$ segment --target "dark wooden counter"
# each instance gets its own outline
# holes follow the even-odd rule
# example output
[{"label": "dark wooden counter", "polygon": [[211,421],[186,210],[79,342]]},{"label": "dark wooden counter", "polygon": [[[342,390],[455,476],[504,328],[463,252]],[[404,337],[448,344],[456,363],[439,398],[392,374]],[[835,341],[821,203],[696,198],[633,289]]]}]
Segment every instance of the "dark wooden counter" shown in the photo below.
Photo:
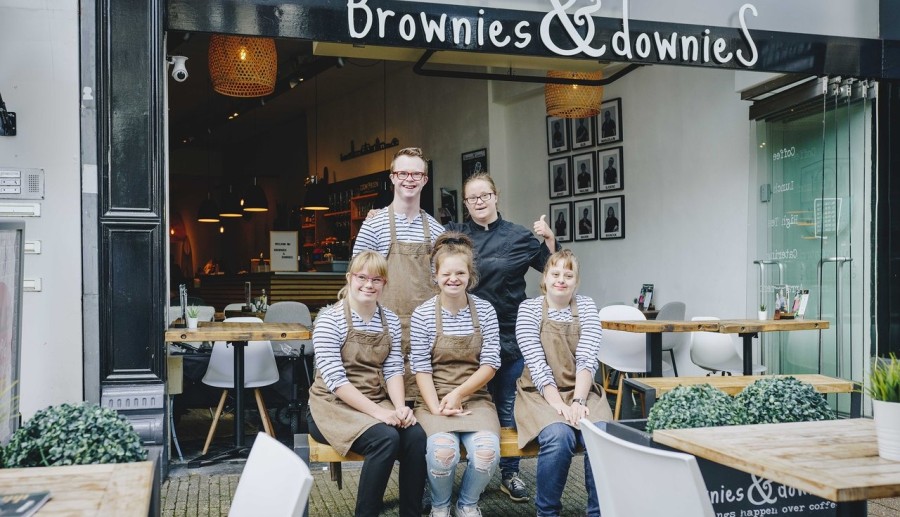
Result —
[{"label": "dark wooden counter", "polygon": [[213,275],[200,277],[200,286],[189,289],[190,295],[202,298],[207,305],[213,305],[219,313],[230,303],[244,303],[244,283],[250,281],[253,299],[260,296],[262,289],[266,290],[269,305],[281,301],[298,301],[307,305],[313,314],[322,307],[337,301],[337,292],[346,284],[345,273],[300,273],[271,272],[240,275]]}]

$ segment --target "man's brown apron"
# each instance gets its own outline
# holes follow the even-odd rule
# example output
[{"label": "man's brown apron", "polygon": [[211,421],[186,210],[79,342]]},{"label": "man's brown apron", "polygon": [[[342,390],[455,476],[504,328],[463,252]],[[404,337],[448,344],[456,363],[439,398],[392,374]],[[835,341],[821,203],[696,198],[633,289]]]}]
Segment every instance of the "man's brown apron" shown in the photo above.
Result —
[{"label": "man's brown apron", "polygon": [[[571,302],[572,321],[567,323],[548,320],[548,304],[545,296],[542,308],[542,317],[540,331],[540,339],[547,363],[553,373],[553,377],[561,398],[566,405],[571,405],[574,395],[576,376],[576,351],[581,329],[575,296]],[[537,437],[546,426],[556,422],[567,423],[563,417],[545,400],[533,383],[530,372],[527,365],[517,383],[517,393],[514,410],[518,436],[518,444],[521,449]],[[588,418],[592,421],[610,421],[613,417],[604,391],[593,382],[585,403],[590,412]]]},{"label": "man's brown apron", "polygon": [[[353,328],[349,301],[343,300],[344,310],[348,331],[345,341],[341,348],[341,358],[349,382],[363,395],[377,404],[393,411],[395,409],[388,396],[382,372],[384,362],[390,352],[391,338],[384,313],[377,307],[382,319],[383,331],[377,333],[358,330]],[[315,423],[330,445],[341,455],[347,455],[353,442],[367,430],[381,421],[351,407],[328,389],[320,373],[316,373],[316,378],[310,389],[309,404]]]},{"label": "man's brown apron", "polygon": [[430,257],[432,249],[429,225],[426,213],[420,210],[423,225],[424,241],[419,243],[399,242],[396,235],[395,218],[393,206],[388,207],[388,217],[390,225],[391,241],[387,257],[388,275],[388,282],[385,286],[381,298],[383,305],[396,313],[400,320],[402,331],[402,352],[404,357],[405,371],[406,401],[414,400],[418,394],[418,389],[409,366],[408,357],[410,346],[410,318],[414,310],[427,299],[434,295]]},{"label": "man's brown apron", "polygon": [[[435,301],[436,324],[436,339],[432,350],[433,380],[439,400],[464,382],[480,368],[480,359],[483,343],[479,320],[473,300],[469,296],[469,309],[472,316],[473,334],[466,336],[447,335],[443,334],[441,305],[439,295]],[[428,410],[420,394],[414,414],[428,436],[443,432],[464,432],[491,431],[499,436],[500,426],[495,407],[486,387],[482,387],[463,401],[462,407],[472,413],[464,416],[448,416],[434,415]]]}]

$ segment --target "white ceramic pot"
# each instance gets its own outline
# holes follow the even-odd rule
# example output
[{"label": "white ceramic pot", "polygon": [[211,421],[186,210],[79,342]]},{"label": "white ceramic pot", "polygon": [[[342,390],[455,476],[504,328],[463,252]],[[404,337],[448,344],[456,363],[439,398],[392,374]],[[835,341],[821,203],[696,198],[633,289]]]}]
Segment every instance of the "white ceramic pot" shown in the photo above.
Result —
[{"label": "white ceramic pot", "polygon": [[768,318],[767,311],[758,311],[757,318],[758,316],[758,320],[767,320]]},{"label": "white ceramic pot", "polygon": [[876,430],[879,455],[883,459],[895,461],[900,461],[900,403],[873,400],[873,411]]},{"label": "white ceramic pot", "polygon": [[187,319],[187,328],[191,330],[199,328],[198,327],[198,317],[192,317],[188,316]]}]

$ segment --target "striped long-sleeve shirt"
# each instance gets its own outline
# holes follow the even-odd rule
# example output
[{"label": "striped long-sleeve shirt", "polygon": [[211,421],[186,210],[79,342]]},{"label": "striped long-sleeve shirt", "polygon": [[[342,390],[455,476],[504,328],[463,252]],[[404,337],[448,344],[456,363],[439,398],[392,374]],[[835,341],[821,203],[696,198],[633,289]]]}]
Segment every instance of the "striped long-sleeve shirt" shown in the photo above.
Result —
[{"label": "striped long-sleeve shirt", "polygon": [[[391,243],[390,230],[388,215],[388,209],[378,211],[377,215],[364,221],[357,235],[353,250],[353,257],[365,250],[374,250],[386,257]],[[423,220],[420,214],[410,220],[406,218],[405,214],[395,213],[395,226],[397,234],[397,240],[403,242],[423,242]],[[428,219],[431,245],[440,234],[444,232],[444,227],[428,213],[424,214]]]},{"label": "striped long-sleeve shirt", "polygon": [[[415,373],[433,373],[431,352],[436,338],[436,325],[435,306],[437,295],[416,308],[411,319],[411,337],[410,360],[411,370]],[[483,341],[479,364],[490,366],[496,370],[500,368],[499,326],[496,313],[490,302],[470,294],[475,306],[480,325]],[[465,336],[473,334],[474,330],[470,308],[466,306],[454,316],[446,309],[442,310],[442,320],[444,335]]]},{"label": "striped long-sleeve shirt", "polygon": [[[344,314],[344,306],[345,300],[322,311],[317,317],[313,334],[316,366],[329,390],[333,392],[343,385],[349,383],[341,356],[341,350],[349,330]],[[354,329],[367,332],[383,332],[382,316],[386,318],[391,338],[391,349],[383,365],[383,373],[385,380],[404,373],[404,368],[401,347],[401,328],[399,318],[391,311],[382,307],[382,311],[377,311],[367,324],[355,311],[351,310],[352,325]]]},{"label": "striped long-sleeve shirt", "polygon": [[[518,345],[531,374],[534,385],[542,393],[545,386],[555,385],[552,371],[547,363],[546,358],[540,339],[540,328],[544,295],[526,300],[520,304],[516,323],[516,334]],[[602,331],[597,308],[593,300],[589,296],[575,295],[581,327],[581,334],[576,350],[576,373],[586,369],[594,376],[599,364],[598,357],[600,347]],[[561,322],[572,322],[572,311],[568,306],[559,311],[548,307],[548,319]]]}]

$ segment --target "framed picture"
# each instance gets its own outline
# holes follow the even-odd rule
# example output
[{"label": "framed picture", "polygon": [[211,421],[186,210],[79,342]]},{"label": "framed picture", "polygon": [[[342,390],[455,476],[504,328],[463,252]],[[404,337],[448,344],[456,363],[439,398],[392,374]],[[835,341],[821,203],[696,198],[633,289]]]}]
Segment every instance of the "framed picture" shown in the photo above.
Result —
[{"label": "framed picture", "polygon": [[450,222],[460,222],[458,218],[458,200],[457,190],[440,187],[441,199],[441,205],[438,213],[441,224],[446,225]]},{"label": "framed picture", "polygon": [[572,156],[572,165],[574,181],[574,191],[575,195],[591,194],[596,192],[597,178],[593,152],[590,152]]},{"label": "framed picture", "polygon": [[551,224],[557,242],[572,242],[572,202],[551,203],[550,208]]},{"label": "framed picture", "polygon": [[577,228],[574,238],[575,241],[597,240],[597,199],[593,198],[574,202],[574,215],[577,222]]},{"label": "framed picture", "polygon": [[550,198],[558,198],[572,196],[570,157],[562,157],[549,160],[548,171]]},{"label": "framed picture", "polygon": [[616,98],[602,102],[600,112],[597,116],[597,127],[599,135],[598,142],[600,144],[619,142],[623,140],[622,113],[622,107],[621,98]]},{"label": "framed picture", "polygon": [[464,184],[468,177],[476,173],[483,172],[487,172],[487,157],[486,148],[476,150],[462,153],[462,179]]},{"label": "framed picture", "polygon": [[555,154],[567,151],[569,150],[568,131],[567,132],[568,125],[566,120],[562,118],[547,116],[546,120],[547,128],[547,138],[548,154]]},{"label": "framed picture", "polygon": [[617,239],[625,237],[624,226],[624,196],[614,196],[599,199],[599,218],[602,222],[602,226],[599,235],[601,240],[606,239]]},{"label": "framed picture", "polygon": [[624,188],[624,181],[623,146],[618,146],[611,148],[597,151],[598,175],[599,179],[598,186],[598,192],[620,190]]},{"label": "framed picture", "polygon": [[587,118],[573,119],[570,120],[571,124],[570,133],[572,137],[572,150],[591,147],[595,144],[594,133],[594,117],[585,117]]}]

